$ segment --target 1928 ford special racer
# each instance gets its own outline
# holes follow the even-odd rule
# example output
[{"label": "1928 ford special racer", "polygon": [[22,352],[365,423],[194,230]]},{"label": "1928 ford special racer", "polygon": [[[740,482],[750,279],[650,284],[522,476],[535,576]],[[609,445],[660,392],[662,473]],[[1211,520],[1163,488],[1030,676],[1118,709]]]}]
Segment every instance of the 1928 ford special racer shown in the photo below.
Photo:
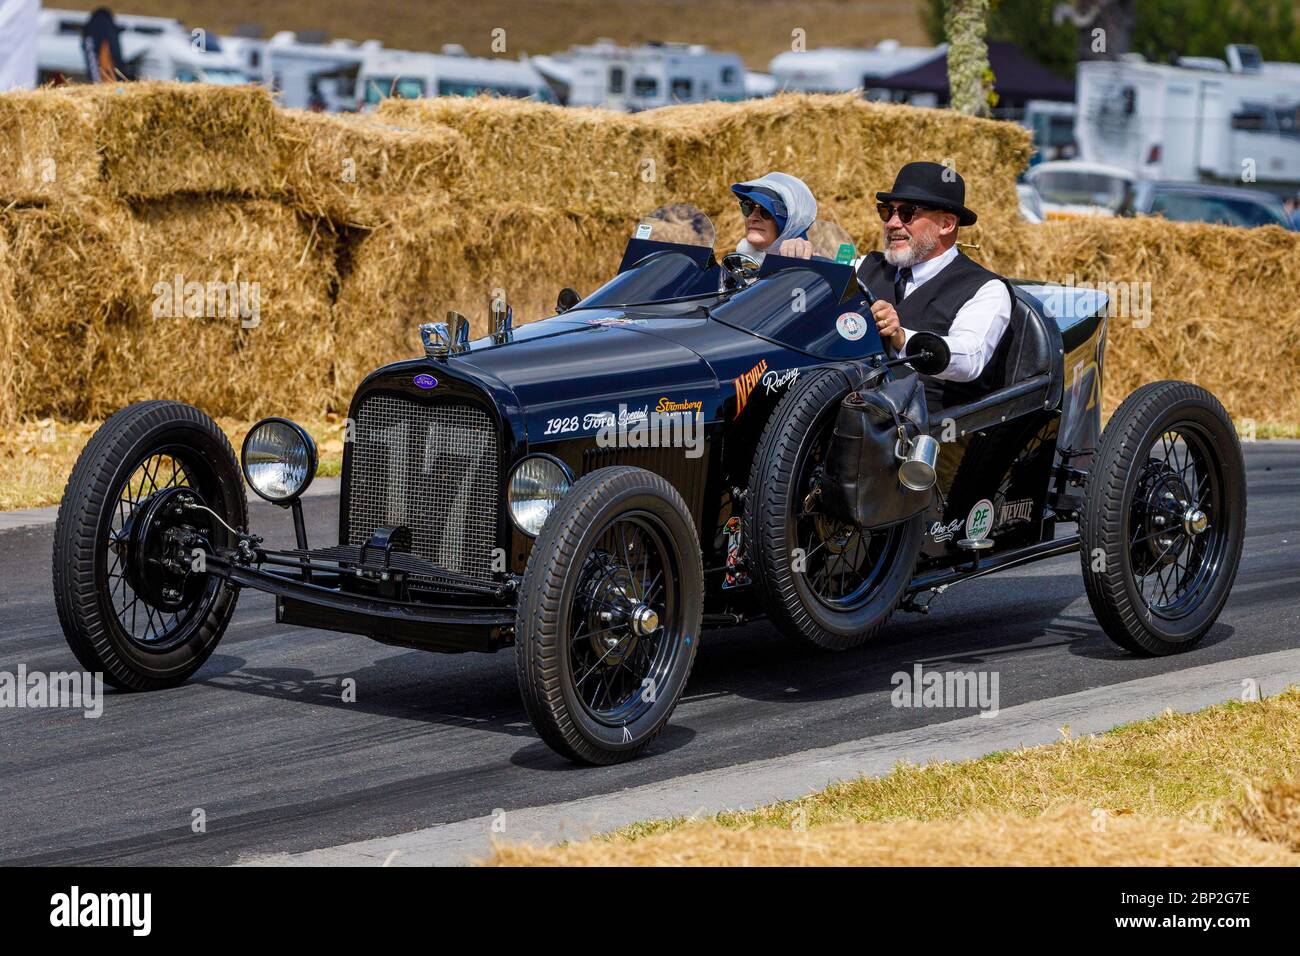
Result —
[{"label": "1928 ford special racer", "polygon": [[[943,339],[917,334],[903,358],[885,355],[845,244],[812,259],[713,257],[711,226],[694,217],[706,242],[678,241],[682,217],[662,214],[641,224],[614,278],[585,298],[565,289],[554,317],[512,329],[508,308],[494,312],[492,333],[471,343],[462,316],[422,328],[426,355],[377,369],[355,391],[344,455],[338,544],[309,546],[300,497],[316,473],[316,448],[304,429],[284,419],[265,419],[248,433],[239,463],[220,429],[198,409],[170,401],[141,402],[116,413],[93,436],[73,470],[58,514],[52,572],[58,616],[78,661],[123,690],[175,686],[197,671],[222,637],[243,587],[275,594],[278,622],[363,634],[389,644],[439,651],[493,651],[513,644],[522,699],[540,735],[557,752],[584,763],[616,763],[639,754],[665,725],[687,682],[703,628],[767,616],[782,633],[836,650],[869,640],[898,608],[922,612],[953,582],[1079,550],[1086,591],[1103,631],[1135,654],[1166,654],[1191,648],[1218,618],[1238,570],[1245,520],[1244,462],[1232,422],[1212,395],[1189,383],[1163,381],[1138,388],[1100,431],[1100,393],[1107,306],[1104,296],[1084,290],[1015,282],[1011,323],[993,358],[1002,386],[966,406],[937,410],[893,400],[902,385],[947,364]],[[248,527],[245,481],[258,495],[293,511],[297,547],[272,551]]]}]

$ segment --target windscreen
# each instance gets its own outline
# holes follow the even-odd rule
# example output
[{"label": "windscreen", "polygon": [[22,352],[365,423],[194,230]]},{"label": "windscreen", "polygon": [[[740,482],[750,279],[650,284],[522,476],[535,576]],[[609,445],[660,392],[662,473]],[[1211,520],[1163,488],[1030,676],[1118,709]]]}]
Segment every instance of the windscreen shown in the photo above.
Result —
[{"label": "windscreen", "polygon": [[[769,257],[764,266],[768,269],[776,261],[777,269],[710,309],[711,316],[717,320],[786,346],[829,360],[863,358],[883,351],[880,339],[865,300],[852,282],[851,266]],[[847,286],[852,291],[844,296],[839,292]]]},{"label": "windscreen", "polygon": [[640,305],[680,298],[715,293],[718,288],[718,272],[712,257],[717,233],[709,217],[695,206],[688,204],[673,204],[660,207],[639,219],[626,249],[619,274],[580,301],[577,308]]}]

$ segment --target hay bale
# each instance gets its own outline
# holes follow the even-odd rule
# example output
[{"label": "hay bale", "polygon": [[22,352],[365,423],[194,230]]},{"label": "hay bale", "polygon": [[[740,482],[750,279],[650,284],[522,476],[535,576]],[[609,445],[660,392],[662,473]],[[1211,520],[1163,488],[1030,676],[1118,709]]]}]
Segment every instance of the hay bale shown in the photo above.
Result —
[{"label": "hay bale", "polygon": [[0,227],[0,426],[7,426],[17,420],[19,408],[16,388],[17,336],[21,318],[13,294],[13,283],[14,265],[10,256],[10,247],[5,228]]},{"label": "hay bale", "polygon": [[384,100],[379,113],[398,121],[451,127],[466,135],[472,157],[462,198],[471,201],[542,201],[561,210],[625,216],[643,214],[667,202],[691,202],[716,219],[734,211],[730,184],[779,169],[804,179],[817,197],[824,217],[832,217],[857,237],[875,234],[874,193],[891,185],[899,166],[917,158],[951,162],[967,181],[969,202],[983,220],[968,235],[1015,220],[1019,209],[1014,180],[1030,155],[1029,133],[1014,124],[972,119],[943,111],[870,103],[855,95],[787,94],[765,100],[684,105],[630,115],[509,100],[448,98],[423,100]]},{"label": "hay bale", "polygon": [[706,155],[692,158],[672,184],[682,196],[704,195],[730,205],[729,184],[779,169],[805,180],[823,208],[846,205],[861,208],[868,222],[874,217],[874,192],[890,188],[897,170],[908,161],[925,160],[950,163],[966,180],[968,204],[983,217],[1007,219],[1017,216],[1019,203],[1013,179],[1026,167],[1031,151],[1029,132],[1014,124],[975,119],[939,110],[867,102],[856,94],[789,94],[737,104],[711,102],[670,107],[637,115],[638,121],[655,128],[697,131],[708,145]]},{"label": "hay bale", "polygon": [[131,227],[126,248],[132,321],[114,341],[109,359],[111,403],[116,406],[145,397],[167,397],[196,404],[211,414],[250,418],[272,413],[317,413],[330,406],[333,353],[349,347],[335,332],[331,319],[332,298],[337,288],[334,233],[277,203],[259,200],[236,201],[180,197],[141,206],[130,214]]},{"label": "hay bale", "polygon": [[286,110],[278,113],[277,132],[280,144],[284,194],[288,202],[309,215],[324,216],[337,225],[374,227],[414,200],[445,199],[463,175],[468,146],[461,134],[440,126],[404,127],[367,116],[332,115]]},{"label": "hay bale", "polygon": [[347,255],[334,315],[337,333],[350,347],[336,358],[338,396],[347,396],[365,374],[382,363],[419,354],[418,324],[445,320],[446,311],[454,308],[469,317],[474,336],[487,333],[488,301],[501,289],[513,307],[516,325],[553,315],[556,293],[567,284],[587,294],[612,275],[637,220],[576,214],[522,203],[501,203],[479,207],[440,203],[410,206],[383,226],[359,237]]},{"label": "hay bale", "polygon": [[98,145],[103,155],[104,176],[111,194],[123,199],[154,199],[180,193],[220,193],[234,196],[265,197],[273,194],[279,180],[279,155],[275,141],[276,111],[269,91],[257,86],[221,87],[198,84],[142,82],[74,87],[66,94],[88,104],[93,111]]},{"label": "hay bale", "polygon": [[600,215],[635,216],[674,201],[698,201],[692,196],[678,193],[677,177],[693,163],[707,162],[711,150],[702,133],[682,127],[652,126],[636,116],[590,108],[567,108],[534,102],[486,97],[449,97],[414,100],[385,99],[378,114],[394,123],[453,128],[468,141],[468,173],[454,198],[475,203],[540,202],[561,211]]},{"label": "hay bale", "polygon": [[105,415],[114,409],[108,398],[116,372],[107,362],[129,317],[127,263],[122,246],[130,225],[120,209],[92,200],[75,206],[60,204],[47,207],[11,208],[0,212],[0,230],[7,240],[11,279],[12,311],[0,307],[6,345],[12,344],[11,390],[14,416],[28,417],[46,415],[77,419]]},{"label": "hay bale", "polygon": [[1300,343],[1292,332],[1300,323],[1300,302],[1281,293],[1300,286],[1300,235],[1274,227],[1246,229],[1206,224],[1168,222],[1159,218],[1093,219],[1024,225],[986,262],[1003,274],[1087,287],[1113,284],[1117,304],[1128,298],[1129,309],[1109,319],[1103,399],[1106,414],[1140,384],[1165,377],[1191,381],[1214,392],[1240,426],[1245,418],[1260,424],[1300,422],[1300,382],[1288,371],[1300,367]]},{"label": "hay bale", "polygon": [[15,203],[40,203],[74,198],[93,191],[99,184],[100,156],[97,149],[92,111],[84,101],[56,90],[20,91],[0,93],[0,205]]}]

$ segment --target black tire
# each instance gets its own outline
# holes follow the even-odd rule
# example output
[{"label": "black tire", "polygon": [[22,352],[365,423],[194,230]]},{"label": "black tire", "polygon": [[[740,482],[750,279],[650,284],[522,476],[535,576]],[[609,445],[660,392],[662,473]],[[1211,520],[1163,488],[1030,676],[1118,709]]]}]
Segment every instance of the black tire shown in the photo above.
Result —
[{"label": "black tire", "polygon": [[[57,612],[68,645],[84,669],[102,673],[110,686],[131,691],[160,689],[182,683],[202,665],[220,640],[236,603],[237,590],[214,578],[206,582],[197,601],[177,613],[163,614],[141,598],[129,582],[119,553],[109,545],[111,538],[150,493],[172,485],[193,486],[209,506],[234,528],[247,527],[247,508],[242,476],[228,439],[210,417],[190,406],[166,400],[134,404],[114,414],[98,429],[80,455],[70,475],[56,519],[53,554],[53,585]],[[214,534],[214,544],[231,545],[230,535],[218,526]]]},{"label": "black tire", "polygon": [[[1230,417],[1214,396],[1198,386],[1179,381],[1163,381],[1142,386],[1127,397],[1106,426],[1086,484],[1084,513],[1080,522],[1082,572],[1090,604],[1105,633],[1121,647],[1141,655],[1166,655],[1189,650],[1205,635],[1220,614],[1234,582],[1240,560],[1246,520],[1246,481],[1241,447]],[[1194,511],[1202,512],[1207,522],[1203,530],[1195,533]]]},{"label": "black tire", "polygon": [[[676,490],[663,478],[640,468],[618,466],[595,470],[577,481],[548,517],[530,555],[520,589],[516,630],[517,677],[527,712],[543,740],[559,754],[579,762],[604,765],[626,761],[643,752],[668,721],[686,685],[698,649],[703,603],[703,575],[699,539],[688,509]],[[658,631],[638,636],[628,618],[628,609],[650,606],[660,614]],[[613,615],[604,628],[591,629],[594,618]],[[635,553],[640,533],[641,562],[626,557]],[[621,565],[614,557],[617,550],[625,556]],[[634,541],[626,543],[629,527]]]},{"label": "black tire", "polygon": [[[783,634],[834,651],[863,645],[880,631],[902,599],[920,551],[924,517],[920,514],[887,530],[870,532],[803,510],[812,474],[826,449],[841,401],[850,389],[845,377],[833,370],[821,370],[798,382],[777,404],[763,430],[751,468],[744,512],[744,528],[751,573],[767,614]],[[840,595],[835,595],[835,583],[827,580],[838,563]],[[796,571],[795,548],[803,548],[804,565]],[[835,557],[817,564],[818,552],[828,549]],[[843,577],[846,570],[861,577],[860,585]]]}]

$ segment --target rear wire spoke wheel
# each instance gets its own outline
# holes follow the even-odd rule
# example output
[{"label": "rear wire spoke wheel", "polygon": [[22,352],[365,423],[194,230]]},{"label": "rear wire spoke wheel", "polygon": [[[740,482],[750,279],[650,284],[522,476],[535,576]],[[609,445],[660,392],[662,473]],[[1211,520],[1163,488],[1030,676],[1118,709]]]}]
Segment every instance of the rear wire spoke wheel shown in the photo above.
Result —
[{"label": "rear wire spoke wheel", "polygon": [[744,516],[745,538],[750,567],[766,612],[782,633],[835,651],[861,645],[878,633],[903,597],[920,550],[923,514],[874,532],[833,518],[821,512],[817,490],[839,407],[850,388],[842,375],[827,370],[800,380],[777,404],[763,431],[751,467]]},{"label": "rear wire spoke wheel", "polygon": [[[233,528],[247,526],[247,509],[242,477],[227,438],[210,418],[187,404],[157,401],[134,404],[110,417],[92,437],[73,468],[56,518],[53,569],[56,608],[68,645],[85,669],[103,673],[108,684],[125,690],[148,690],[180,684],[202,665],[217,644],[234,609],[237,590],[177,559],[193,552],[170,543],[164,532],[174,526],[178,532],[188,529],[187,520],[162,513],[168,498],[174,506],[179,496],[202,503]],[[221,523],[200,512],[192,526],[216,547],[235,543]]]},{"label": "rear wire spoke wheel", "polygon": [[1083,573],[1090,601],[1105,632],[1121,646],[1139,654],[1160,655],[1184,651],[1195,645],[1213,625],[1226,601],[1240,561],[1246,514],[1244,463],[1237,435],[1224,409],[1209,392],[1185,382],[1157,382],[1136,390],[1120,407],[1106,427],[1086,488],[1084,517],[1080,525]]},{"label": "rear wire spoke wheel", "polygon": [[703,574],[698,536],[687,508],[674,488],[660,477],[642,469],[620,466],[595,471],[577,481],[549,516],[534,545],[521,586],[516,631],[517,674],[526,710],[544,741],[562,755],[582,763],[609,764],[628,760],[642,752],[666,724],[686,684],[698,645],[703,601]]}]

